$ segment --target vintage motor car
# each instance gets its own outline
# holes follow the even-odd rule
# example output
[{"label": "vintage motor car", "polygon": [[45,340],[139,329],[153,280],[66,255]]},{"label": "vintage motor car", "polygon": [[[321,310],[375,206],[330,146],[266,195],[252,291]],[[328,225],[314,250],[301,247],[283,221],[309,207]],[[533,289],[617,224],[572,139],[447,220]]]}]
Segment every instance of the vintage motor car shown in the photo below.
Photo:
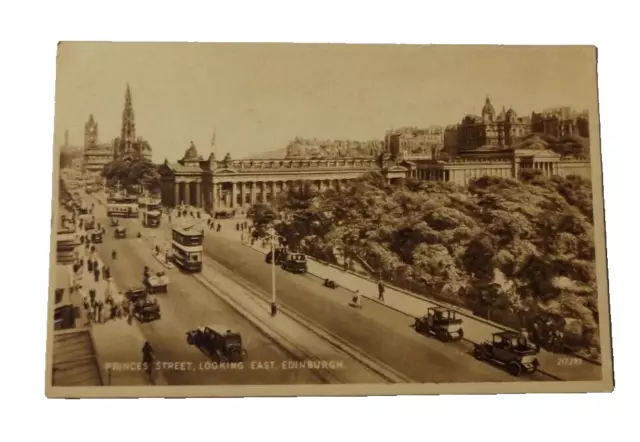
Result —
[{"label": "vintage motor car", "polygon": [[416,332],[429,336],[432,335],[443,341],[459,340],[463,338],[464,334],[462,324],[463,322],[461,318],[458,318],[456,311],[440,307],[432,307],[427,309],[427,314],[422,317],[416,318],[414,325]]},{"label": "vintage motor car", "polygon": [[93,215],[87,214],[83,214],[78,217],[78,218],[82,223],[86,231],[90,231],[94,229],[95,227],[95,219]]},{"label": "vintage motor car", "polygon": [[277,265],[281,265],[287,254],[286,249],[282,247],[280,247],[275,249],[275,253],[271,251],[269,251],[265,257],[265,262],[270,264],[273,262],[273,258],[274,254],[275,254],[275,264]]},{"label": "vintage motor car", "polygon": [[225,325],[211,325],[207,326],[201,326],[191,331],[187,332],[187,344],[196,346],[211,356],[223,361],[234,362],[241,362],[247,359],[247,351],[243,348],[241,335]]},{"label": "vintage motor car", "polygon": [[333,289],[336,289],[340,286],[333,280],[329,279],[325,279],[323,285],[326,287]]},{"label": "vintage motor car", "polygon": [[515,376],[519,376],[524,373],[532,373],[539,369],[540,365],[539,361],[537,357],[540,350],[538,346],[530,342],[527,337],[519,333],[512,331],[495,332],[492,336],[492,339],[479,344],[475,344],[474,349],[474,355],[477,359],[490,361],[506,367],[509,373]]},{"label": "vintage motor car", "polygon": [[164,271],[159,271],[154,274],[150,274],[146,272],[143,277],[143,283],[147,289],[148,293],[167,293],[168,289],[169,279]]},{"label": "vintage motor car", "polygon": [[92,243],[97,244],[102,243],[103,239],[102,234],[100,231],[96,230],[96,231],[91,232],[90,237]]},{"label": "vintage motor car", "polygon": [[114,231],[114,236],[116,239],[125,238],[126,238],[127,234],[126,228],[123,226],[117,226]]},{"label": "vintage motor car", "polygon": [[307,260],[306,255],[299,253],[288,253],[286,257],[283,261],[281,265],[282,268],[292,273],[306,273],[308,269],[307,264]]},{"label": "vintage motor car", "polygon": [[125,293],[126,298],[132,303],[135,303],[148,297],[148,293],[146,287],[137,287],[128,289]]},{"label": "vintage motor car", "polygon": [[143,299],[138,300],[134,305],[134,316],[138,321],[143,322],[150,322],[161,318],[160,307],[156,300],[152,300],[152,299],[148,297]]}]

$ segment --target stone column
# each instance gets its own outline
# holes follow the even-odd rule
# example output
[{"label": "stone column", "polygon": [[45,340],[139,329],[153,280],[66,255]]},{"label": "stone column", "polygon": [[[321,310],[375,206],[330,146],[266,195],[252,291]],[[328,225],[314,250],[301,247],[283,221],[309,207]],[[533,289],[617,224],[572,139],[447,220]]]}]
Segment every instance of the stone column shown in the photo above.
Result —
[{"label": "stone column", "polygon": [[196,182],[196,207],[200,208],[201,206],[202,208],[202,193],[201,184],[200,182]]},{"label": "stone column", "polygon": [[240,189],[240,196],[241,200],[240,207],[244,207],[245,204],[246,192],[245,186],[246,188],[246,182],[241,182],[243,183],[239,183]]},{"label": "stone column", "polygon": [[250,202],[251,204],[255,204],[256,203],[257,195],[257,187],[256,189],[257,183],[258,182],[254,181],[251,183],[251,187],[250,191],[251,193]]},{"label": "stone column", "polygon": [[234,182],[232,182],[231,202],[231,206],[229,207],[236,208],[237,208],[237,198],[238,184]]},{"label": "stone column", "polygon": [[173,205],[174,207],[180,204],[180,183],[176,182],[173,183],[174,191],[174,196]]},{"label": "stone column", "polygon": [[221,184],[219,183],[215,183],[214,186],[214,191],[213,189],[214,194],[213,199],[214,197],[214,207],[217,211],[218,210],[222,207],[222,193]]},{"label": "stone column", "polygon": [[191,184],[192,183],[188,182],[186,183],[185,184],[185,204],[190,205],[191,205]]}]

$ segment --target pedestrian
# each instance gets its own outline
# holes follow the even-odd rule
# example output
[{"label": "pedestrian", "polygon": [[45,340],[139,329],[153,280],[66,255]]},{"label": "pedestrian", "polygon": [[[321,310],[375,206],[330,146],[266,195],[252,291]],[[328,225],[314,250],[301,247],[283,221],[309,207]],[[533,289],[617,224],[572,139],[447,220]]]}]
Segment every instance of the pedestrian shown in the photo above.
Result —
[{"label": "pedestrian", "polygon": [[97,319],[98,304],[96,301],[93,305],[93,309],[92,316],[93,321],[95,322]]},{"label": "pedestrian", "polygon": [[98,268],[96,267],[94,271],[94,278],[95,282],[99,282],[100,280],[100,272]]},{"label": "pedestrian", "polygon": [[84,297],[83,300],[83,305],[85,312],[88,312],[90,309],[90,305],[89,301],[87,297]]},{"label": "pedestrian", "polygon": [[354,296],[352,300],[353,306],[357,308],[362,308],[361,302],[361,298],[359,290],[356,289]]},{"label": "pedestrian", "polygon": [[90,300],[92,307],[95,303],[96,293],[96,290],[92,289],[90,291],[89,289],[89,294]]},{"label": "pedestrian", "polygon": [[219,223],[218,222],[216,231],[219,232],[220,232],[221,228],[221,223]]},{"label": "pedestrian", "polygon": [[128,318],[127,320],[129,325],[132,325],[133,317],[133,307],[132,303],[129,303],[128,308]]},{"label": "pedestrian", "polygon": [[97,308],[98,318],[98,323],[102,323],[103,321],[103,311],[104,305],[102,301],[99,301],[98,304]]},{"label": "pedestrian", "polygon": [[108,280],[110,279],[110,270],[109,266],[106,266],[105,269],[105,279]]},{"label": "pedestrian", "polygon": [[110,319],[115,319],[117,314],[117,305],[112,301],[110,309],[111,313],[110,314]]},{"label": "pedestrian", "polygon": [[383,302],[385,302],[384,298],[384,294],[385,288],[384,284],[381,278],[380,278],[378,282],[378,290],[379,294],[378,297],[378,301]]}]

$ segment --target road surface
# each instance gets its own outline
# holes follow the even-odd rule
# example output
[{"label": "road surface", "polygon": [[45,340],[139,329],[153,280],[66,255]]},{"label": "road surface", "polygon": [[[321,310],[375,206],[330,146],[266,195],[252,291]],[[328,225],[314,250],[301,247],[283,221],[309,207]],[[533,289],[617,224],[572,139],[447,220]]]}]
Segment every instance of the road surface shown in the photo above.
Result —
[{"label": "road surface", "polygon": [[[247,363],[244,370],[217,370],[210,364],[211,358],[186,343],[186,332],[202,324],[224,324],[241,332],[244,344],[252,361],[275,361],[275,366],[292,359],[288,354],[229,306],[213,294],[192,277],[181,273],[177,270],[170,270],[168,274],[170,279],[169,293],[156,295],[161,308],[162,319],[140,325],[143,335],[153,345],[157,360],[169,362],[190,362],[192,370],[183,370],[187,366],[178,366],[164,370],[164,375],[170,385],[193,385],[308,384],[319,384],[323,381],[311,370],[252,370]],[[151,253],[151,249],[146,241],[134,237],[140,229],[138,220],[123,221],[128,228],[128,239],[114,239],[113,228],[109,228],[104,207],[97,204],[94,212],[97,221],[107,229],[103,243],[96,246],[100,258],[111,267],[111,272],[120,290],[141,285],[144,265],[159,271],[161,266]],[[117,250],[118,259],[112,261],[111,250]]]},{"label": "road surface", "polygon": [[[342,338],[417,382],[431,383],[452,382],[495,382],[537,380],[553,380],[542,374],[527,375],[515,379],[501,368],[474,359],[471,355],[471,345],[463,342],[445,343],[417,334],[411,326],[413,321],[407,316],[365,299],[361,311],[347,306],[353,294],[342,289],[334,290],[324,287],[319,279],[311,275],[295,275],[276,268],[276,281],[278,302],[309,318]],[[265,256],[227,237],[224,229],[220,232],[208,232],[205,239],[205,253],[215,261],[214,270],[243,281],[266,294],[271,293],[271,267],[263,261]]]}]

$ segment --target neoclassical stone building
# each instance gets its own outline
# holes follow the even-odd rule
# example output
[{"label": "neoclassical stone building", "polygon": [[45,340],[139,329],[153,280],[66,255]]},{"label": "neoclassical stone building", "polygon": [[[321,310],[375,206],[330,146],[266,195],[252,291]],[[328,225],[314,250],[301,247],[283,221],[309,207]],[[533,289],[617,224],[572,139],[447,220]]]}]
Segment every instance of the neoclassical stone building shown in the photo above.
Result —
[{"label": "neoclassical stone building", "polygon": [[166,206],[173,206],[183,204],[219,210],[246,208],[256,203],[265,203],[270,201],[294,182],[301,180],[310,181],[317,189],[338,188],[348,180],[357,178],[369,172],[383,171],[389,180],[403,179],[407,174],[404,167],[394,165],[384,168],[380,167],[379,160],[373,157],[358,157],[327,159],[298,159],[232,160],[229,154],[219,162],[212,153],[206,160],[201,156],[192,142],[181,160],[176,163],[171,163],[167,160],[160,166],[162,202]]},{"label": "neoclassical stone building", "polygon": [[574,159],[565,159],[548,148],[542,140],[534,138],[522,145],[510,148],[482,148],[467,152],[452,160],[438,160],[429,155],[423,159],[413,156],[409,159],[398,157],[392,160],[389,152],[376,156],[366,156],[320,157],[306,158],[298,156],[291,158],[233,160],[228,153],[223,160],[217,160],[212,153],[206,160],[199,154],[193,142],[179,162],[171,163],[167,160],[160,166],[162,204],[171,207],[181,203],[214,210],[231,210],[248,208],[251,204],[268,202],[296,181],[310,181],[318,189],[339,188],[348,181],[370,172],[379,172],[393,183],[407,178],[442,181],[465,185],[472,179],[483,176],[497,176],[507,178],[518,178],[521,170],[528,169],[540,170],[544,175],[580,175],[590,179],[590,160],[586,158]]}]

